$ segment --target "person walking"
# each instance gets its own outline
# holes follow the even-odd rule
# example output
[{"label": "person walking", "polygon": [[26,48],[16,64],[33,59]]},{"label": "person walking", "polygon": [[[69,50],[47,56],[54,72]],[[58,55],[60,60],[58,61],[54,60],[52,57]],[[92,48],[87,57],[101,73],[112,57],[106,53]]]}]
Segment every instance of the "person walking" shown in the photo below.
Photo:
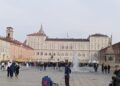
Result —
[{"label": "person walking", "polygon": [[15,77],[17,77],[18,79],[19,71],[20,67],[18,63],[16,63],[15,70]]},{"label": "person walking", "polygon": [[47,63],[44,63],[44,71],[46,71]]},{"label": "person walking", "polygon": [[102,73],[104,73],[104,64],[102,64],[101,69]]},{"label": "person walking", "polygon": [[41,61],[40,66],[40,71],[44,70],[43,69],[43,63]]},{"label": "person walking", "polygon": [[15,74],[15,62],[12,62],[11,66],[10,67],[10,76],[12,79],[14,72]]},{"label": "person walking", "polygon": [[11,62],[8,62],[7,67],[7,77],[10,77],[10,70]]},{"label": "person walking", "polygon": [[68,61],[65,66],[65,86],[69,86],[69,82],[71,70],[69,66]]},{"label": "person walking", "polygon": [[108,71],[107,65],[104,66],[105,74],[107,74],[107,69]]},{"label": "person walking", "polygon": [[111,67],[109,64],[107,68],[108,70],[108,75],[110,73]]},{"label": "person walking", "polygon": [[94,69],[96,73],[98,70],[99,65],[96,63],[94,63]]},{"label": "person walking", "polygon": [[1,70],[4,70],[5,68],[5,63],[3,61],[1,65]]}]

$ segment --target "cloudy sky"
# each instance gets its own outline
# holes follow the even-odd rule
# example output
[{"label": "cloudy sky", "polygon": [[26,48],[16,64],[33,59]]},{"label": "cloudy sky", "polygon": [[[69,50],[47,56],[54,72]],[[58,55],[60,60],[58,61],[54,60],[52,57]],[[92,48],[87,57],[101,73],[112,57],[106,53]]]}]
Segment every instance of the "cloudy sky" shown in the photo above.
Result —
[{"label": "cloudy sky", "polygon": [[37,32],[40,28],[40,27],[42,23],[45,32],[49,37],[62,38],[66,38],[68,33],[69,38],[86,38],[90,35],[96,33],[100,33],[105,34],[109,36],[112,34],[113,36],[113,43],[119,42],[120,40],[120,0],[0,0],[0,35],[5,36],[5,33],[6,27],[10,26],[14,28],[15,33],[14,34],[14,38],[19,39],[17,40],[24,41],[26,38],[26,34]]}]

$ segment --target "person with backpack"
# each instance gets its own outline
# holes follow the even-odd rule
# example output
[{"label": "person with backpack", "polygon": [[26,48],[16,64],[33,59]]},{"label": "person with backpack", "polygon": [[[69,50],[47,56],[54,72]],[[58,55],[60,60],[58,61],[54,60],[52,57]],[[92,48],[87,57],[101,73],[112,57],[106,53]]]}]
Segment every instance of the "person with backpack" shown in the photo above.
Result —
[{"label": "person with backpack", "polygon": [[42,79],[42,86],[52,86],[52,81],[50,77],[46,76],[45,75]]}]

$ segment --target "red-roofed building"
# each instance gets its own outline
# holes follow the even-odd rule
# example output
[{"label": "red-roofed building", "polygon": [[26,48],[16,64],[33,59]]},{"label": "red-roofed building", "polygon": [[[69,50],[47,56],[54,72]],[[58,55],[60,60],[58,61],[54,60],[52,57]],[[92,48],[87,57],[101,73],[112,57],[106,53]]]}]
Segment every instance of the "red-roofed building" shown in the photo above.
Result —
[{"label": "red-roofed building", "polygon": [[33,48],[29,47],[30,46],[23,44],[25,43],[21,43],[20,41],[14,39],[13,36],[13,28],[11,27],[7,27],[6,33],[6,37],[0,37],[0,61],[12,60],[19,61],[28,61],[32,59],[33,57],[34,51],[33,53]]},{"label": "red-roofed building", "polygon": [[101,49],[99,53],[100,53],[100,62],[102,63],[106,63],[113,64],[111,63],[115,64],[115,63],[119,64],[120,62],[120,42],[119,42],[117,43],[116,43],[110,46],[103,49]]}]

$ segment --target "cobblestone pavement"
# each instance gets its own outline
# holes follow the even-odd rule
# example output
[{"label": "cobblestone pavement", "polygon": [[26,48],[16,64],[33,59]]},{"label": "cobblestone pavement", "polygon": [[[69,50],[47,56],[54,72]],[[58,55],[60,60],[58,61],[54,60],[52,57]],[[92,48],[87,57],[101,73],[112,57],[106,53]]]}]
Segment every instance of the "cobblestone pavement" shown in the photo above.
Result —
[{"label": "cobblestone pavement", "polygon": [[[6,71],[0,71],[0,86],[41,86],[42,77],[48,75],[54,82],[59,84],[59,86],[65,86],[64,83],[64,73],[63,71],[53,70],[50,69],[46,71],[41,71],[35,68],[28,68],[30,69],[25,69],[20,71],[20,74],[18,78],[13,77],[11,80],[11,78],[7,78],[6,75]],[[70,79],[70,86],[108,86],[109,82],[110,84],[111,78],[111,73],[110,75],[106,75],[99,72],[99,73],[90,72],[88,73],[80,72],[82,73],[72,73]]]}]

